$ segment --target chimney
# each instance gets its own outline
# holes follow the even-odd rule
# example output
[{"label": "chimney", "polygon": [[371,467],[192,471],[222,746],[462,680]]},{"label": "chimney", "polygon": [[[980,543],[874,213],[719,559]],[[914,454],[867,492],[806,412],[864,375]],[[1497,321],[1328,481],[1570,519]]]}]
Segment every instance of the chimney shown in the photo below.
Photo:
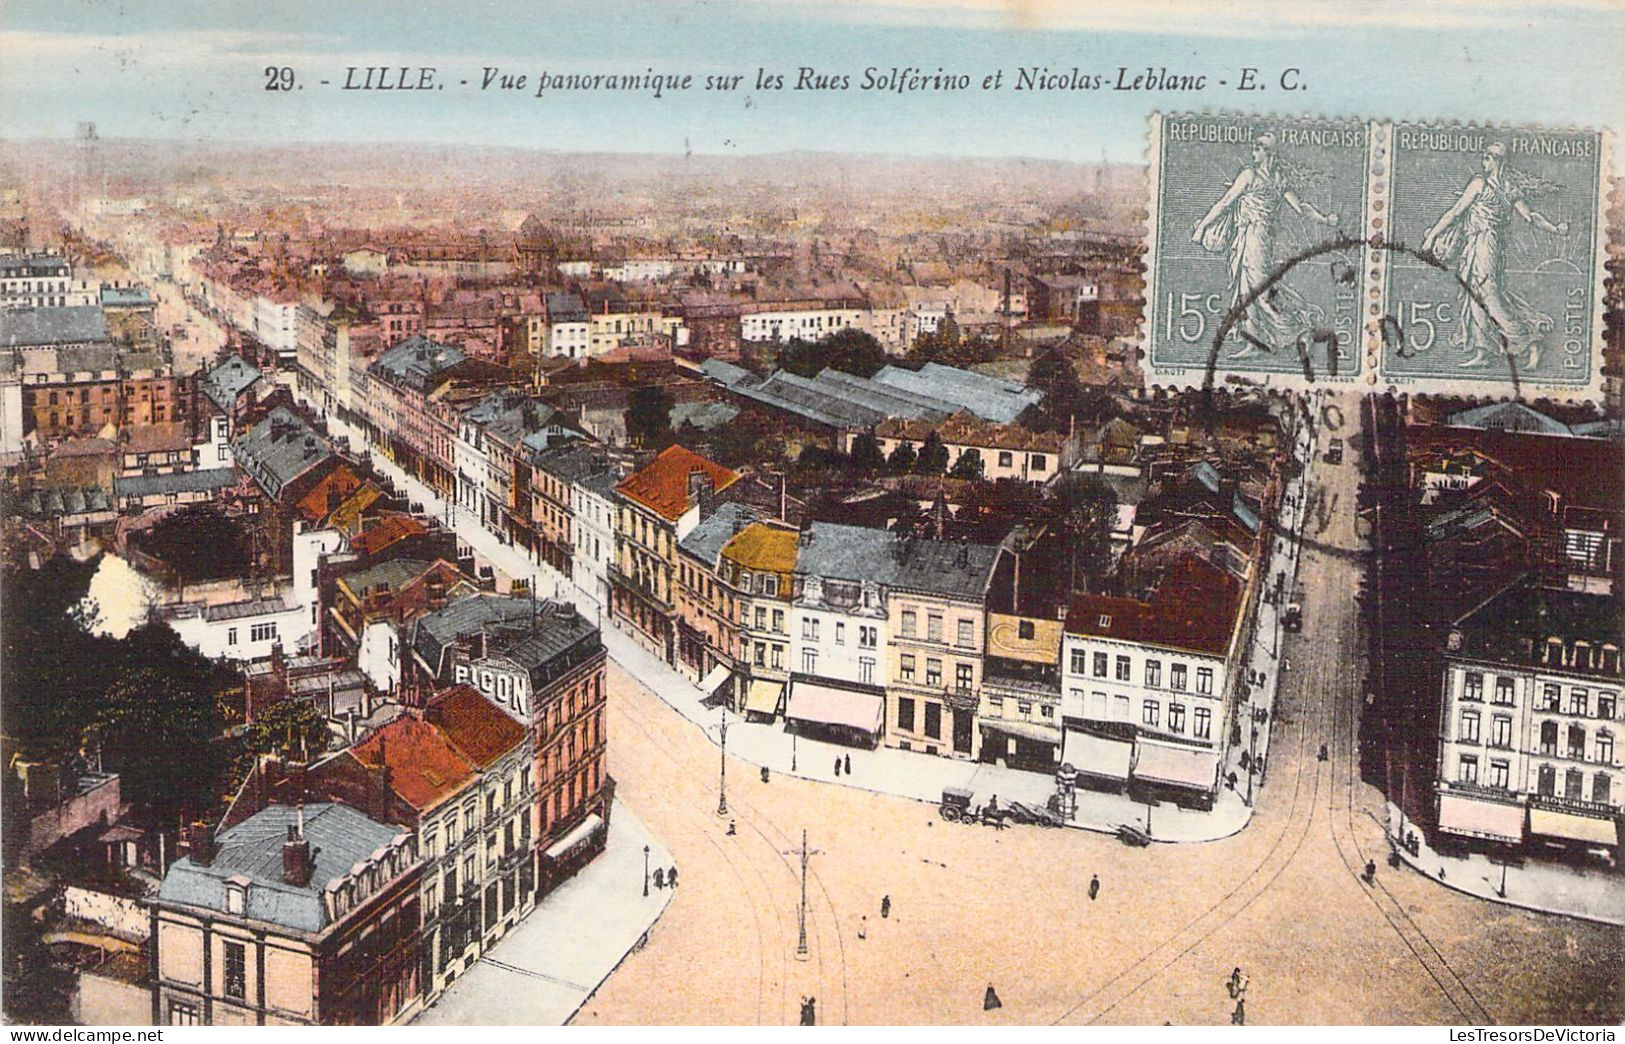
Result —
[{"label": "chimney", "polygon": [[962,568],[968,568],[970,562],[967,538],[961,536],[956,556],[956,564]]},{"label": "chimney", "polygon": [[389,809],[392,779],[387,756],[386,738],[380,734],[378,746],[378,764],[369,767],[369,775],[372,779],[373,815],[381,821],[385,820]]},{"label": "chimney", "polygon": [[189,827],[190,849],[190,858],[195,865],[206,867],[211,865],[218,851],[218,847],[206,821],[196,820]]},{"label": "chimney", "polygon": [[310,843],[304,835],[304,823],[302,803],[297,809],[297,823],[288,825],[282,852],[283,869],[282,880],[292,886],[303,887],[309,883],[314,869]]}]

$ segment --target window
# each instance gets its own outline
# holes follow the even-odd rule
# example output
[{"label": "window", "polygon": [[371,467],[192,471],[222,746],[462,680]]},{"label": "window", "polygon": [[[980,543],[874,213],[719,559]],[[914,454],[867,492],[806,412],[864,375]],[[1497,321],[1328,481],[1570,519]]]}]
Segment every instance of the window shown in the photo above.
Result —
[{"label": "window", "polygon": [[1588,690],[1582,688],[1575,688],[1570,691],[1569,714],[1577,716],[1586,716],[1588,712],[1589,698]]},{"label": "window", "polygon": [[1586,732],[1583,727],[1576,725],[1571,725],[1568,730],[1568,756],[1577,759],[1584,759],[1584,754]]},{"label": "window", "polygon": [[974,648],[974,621],[970,619],[959,619],[957,623],[957,635],[956,644],[961,647],[968,648]]},{"label": "window", "polygon": [[240,999],[245,997],[246,989],[246,963],[245,948],[244,944],[227,941],[223,943],[223,957],[224,991],[227,996]]},{"label": "window", "polygon": [[226,912],[240,915],[245,912],[246,900],[246,891],[242,886],[227,884],[225,892]]},{"label": "window", "polygon": [[1108,671],[1108,657],[1106,653],[1102,652],[1096,652],[1093,656],[1093,676],[1101,678],[1107,677]]},{"label": "window", "polygon": [[1540,710],[1555,711],[1560,710],[1561,698],[1561,691],[1560,686],[1553,684],[1548,684],[1543,687],[1543,696]]},{"label": "window", "polygon": [[1022,620],[1018,622],[1018,635],[1020,640],[1029,641],[1035,639],[1035,626],[1033,622],[1029,620]]},{"label": "window", "polygon": [[168,1025],[194,1026],[199,1024],[199,1014],[197,1006],[172,1000],[169,1005]]},{"label": "window", "polygon": [[958,662],[955,666],[955,687],[962,692],[969,692],[973,686],[973,674],[972,665]]},{"label": "window", "polygon": [[1463,699],[1481,701],[1483,697],[1483,674],[1479,672],[1466,672],[1464,676]]},{"label": "window", "polygon": [[1593,779],[1592,801],[1605,804],[1611,803],[1611,776],[1606,773],[1596,773]]},{"label": "window", "polygon": [[1537,791],[1542,796],[1554,796],[1556,772],[1554,767],[1550,765],[1541,765],[1537,773]]},{"label": "window", "polygon": [[899,671],[901,679],[905,681],[914,681],[916,670],[916,657],[912,654],[901,654],[899,661]]},{"label": "window", "polygon": [[1127,722],[1131,720],[1130,699],[1124,695],[1114,695],[1112,717],[1115,721]]},{"label": "window", "polygon": [[1115,676],[1116,680],[1126,682],[1131,681],[1131,661],[1129,656],[1120,655],[1115,658]]},{"label": "window", "polygon": [[1490,740],[1490,746],[1507,749],[1511,748],[1511,736],[1512,720],[1509,716],[1495,715],[1492,720],[1492,728]]},{"label": "window", "polygon": [[900,628],[902,636],[910,638],[915,637],[917,626],[917,619],[915,610],[903,610],[900,619]]},{"label": "window", "polygon": [[1143,702],[1142,715],[1142,720],[1143,724],[1154,727],[1158,725],[1159,719],[1159,712],[1160,706],[1158,702],[1153,700],[1147,700]]},{"label": "window", "polygon": [[1075,648],[1070,651],[1070,669],[1072,674],[1083,675],[1086,671],[1086,654],[1084,650]]},{"label": "window", "polygon": [[1468,784],[1476,784],[1478,779],[1478,757],[1469,755],[1464,755],[1459,758],[1457,782]]},{"label": "window", "polygon": [[1475,743],[1480,742],[1480,714],[1475,711],[1462,711],[1460,733],[1458,738],[1460,742]]},{"label": "window", "polygon": [[772,597],[776,597],[778,594],[779,581],[777,576],[773,575],[769,575],[762,578],[763,592],[766,596]]},{"label": "window", "polygon": [[1041,706],[1041,716],[1046,719],[1053,719],[1055,707],[1050,704],[1045,704]]},{"label": "window", "polygon": [[772,630],[776,633],[785,633],[785,611],[778,609],[772,610]]},{"label": "window", "polygon": [[861,657],[859,660],[859,681],[863,683],[870,684],[874,683],[874,670],[876,662],[874,658],[870,657]]},{"label": "window", "polygon": [[1514,679],[1510,677],[1497,677],[1496,681],[1494,702],[1498,704],[1509,705],[1514,703]]},{"label": "window", "polygon": [[998,455],[998,465],[1003,468],[1008,468],[1013,467],[1013,453],[1010,451],[1000,451]]},{"label": "window", "polygon": [[942,642],[944,638],[944,618],[939,614],[928,614],[927,639],[933,642]]},{"label": "window", "polygon": [[266,641],[275,639],[277,634],[277,626],[275,622],[252,624],[250,632],[250,642],[257,642]]},{"label": "window", "polygon": [[234,627],[227,629],[227,645],[235,645],[238,641],[238,629]]},{"label": "window", "polygon": [[1182,691],[1186,690],[1187,676],[1186,664],[1181,663],[1175,663],[1170,666],[1170,688],[1177,691]]},{"label": "window", "polygon": [[784,646],[776,644],[772,646],[772,667],[775,669],[784,669]]},{"label": "window", "polygon": [[834,639],[836,644],[841,645],[845,645],[845,622],[836,621],[835,626]]},{"label": "window", "polygon": [[933,658],[926,658],[925,685],[932,687],[939,687],[942,683],[942,660]]},{"label": "window", "polygon": [[1171,731],[1180,733],[1184,732],[1185,714],[1185,706],[1178,703],[1169,703],[1168,726]]},{"label": "window", "polygon": [[925,702],[925,734],[932,738],[941,738],[941,705],[931,702]]},{"label": "window", "polygon": [[1030,465],[1033,470],[1038,471],[1044,471],[1047,467],[1047,459],[1045,454],[1030,454]]},{"label": "window", "polygon": [[1595,741],[1596,761],[1603,764],[1612,764],[1614,755],[1614,741],[1612,735],[1606,732],[1599,732]]},{"label": "window", "polygon": [[1553,721],[1542,722],[1540,733],[1540,753],[1549,756],[1554,756],[1557,752],[1559,737],[1559,725]]},{"label": "window", "polygon": [[915,727],[915,701],[911,698],[902,697],[898,701],[898,727],[903,730],[913,731]]},{"label": "window", "polygon": [[754,625],[756,630],[765,630],[767,621],[767,612],[765,607],[757,606],[754,611]]},{"label": "window", "polygon": [[1149,659],[1145,662],[1144,677],[1146,687],[1161,688],[1161,664],[1159,660]]},{"label": "window", "polygon": [[1505,761],[1491,761],[1489,771],[1489,785],[1499,789],[1507,789],[1509,780],[1509,763]]},{"label": "window", "polygon": [[753,650],[753,664],[758,667],[765,666],[766,644],[761,642],[755,642]]},{"label": "window", "polygon": [[1211,739],[1211,710],[1206,707],[1195,707],[1193,714],[1193,737],[1200,739]]},{"label": "window", "polygon": [[808,674],[816,674],[818,657],[817,652],[811,649],[803,649],[802,672]]},{"label": "window", "polygon": [[872,649],[877,648],[878,640],[878,635],[877,628],[873,626],[859,626],[859,648]]},{"label": "window", "polygon": [[1614,693],[1605,691],[1598,694],[1596,710],[1596,717],[1611,720],[1616,716],[1616,697]]},{"label": "window", "polygon": [[1213,669],[1208,667],[1197,667],[1196,672],[1196,693],[1212,695],[1213,687]]},{"label": "window", "polygon": [[1570,769],[1565,774],[1565,796],[1571,800],[1583,800],[1584,780],[1584,773],[1577,769]]},{"label": "window", "polygon": [[819,620],[811,618],[803,618],[802,636],[803,640],[812,641],[819,641]]}]

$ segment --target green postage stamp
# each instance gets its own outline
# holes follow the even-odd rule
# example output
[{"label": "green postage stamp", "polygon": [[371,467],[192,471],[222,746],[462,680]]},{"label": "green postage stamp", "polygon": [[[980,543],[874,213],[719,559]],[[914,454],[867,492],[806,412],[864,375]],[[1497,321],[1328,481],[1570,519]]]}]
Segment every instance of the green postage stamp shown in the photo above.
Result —
[{"label": "green postage stamp", "polygon": [[1152,116],[1144,357],[1149,383],[1179,387],[1243,384],[1295,388],[1352,385],[1489,397],[1596,398],[1601,390],[1602,302],[1608,139],[1598,131],[1255,116],[1157,114]]}]

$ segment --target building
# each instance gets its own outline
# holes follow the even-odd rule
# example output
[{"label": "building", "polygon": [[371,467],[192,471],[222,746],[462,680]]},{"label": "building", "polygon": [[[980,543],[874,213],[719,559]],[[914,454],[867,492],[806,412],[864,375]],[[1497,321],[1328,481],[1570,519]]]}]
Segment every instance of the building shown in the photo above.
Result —
[{"label": "building", "polygon": [[[961,466],[961,458],[971,454],[980,460],[981,477],[989,482],[1010,478],[1044,485],[1075,464],[1078,458],[1076,435],[1053,432],[1037,432],[1015,425],[984,422],[962,411],[936,423],[926,420],[890,419],[876,426],[873,432],[882,455],[888,458],[901,445],[910,445],[917,453],[932,432],[948,452],[947,470],[951,472]],[[847,442],[846,451],[851,452],[854,435]]]},{"label": "building", "polygon": [[735,637],[733,701],[736,710],[761,718],[772,718],[779,712],[794,663],[791,646],[794,632],[793,606],[798,534],[780,522],[761,519],[761,512],[739,504],[739,513],[718,553],[715,574],[720,585],[713,606],[738,611],[728,617],[738,625],[722,624],[725,637],[731,631]]},{"label": "building", "polygon": [[1436,781],[1438,825],[1443,841],[1599,853],[1619,865],[1625,787],[1621,787],[1621,687],[1625,685],[1620,656],[1622,615],[1618,601],[1608,595],[1543,586],[1536,577],[1525,575],[1453,621],[1444,650],[1442,709]]},{"label": "building", "polygon": [[158,1025],[378,1025],[396,1023],[414,1012],[421,993],[420,880],[424,866],[413,834],[341,803],[270,805],[215,835],[200,824],[192,829],[190,855],[171,864],[151,908],[154,961],[152,1022]]},{"label": "building", "polygon": [[985,656],[978,721],[981,732],[981,759],[1035,771],[1052,772],[1059,766],[1063,738],[1061,724],[1061,662],[1065,609],[1049,594],[1055,587],[1046,577],[1031,575],[1043,565],[1029,556],[1007,549],[1000,553],[987,603]]},{"label": "building", "polygon": [[681,446],[672,446],[616,485],[616,555],[609,571],[611,616],[625,624],[635,639],[669,664],[676,661],[676,576],[678,543],[698,525],[712,498],[738,481],[738,474]]},{"label": "building", "polygon": [[159,616],[177,635],[183,643],[212,659],[257,660],[271,656],[274,649],[302,650],[314,646],[313,628],[307,608],[278,593],[267,597],[247,597],[237,601],[220,603],[186,602],[163,607]]},{"label": "building", "polygon": [[97,304],[99,288],[83,280],[75,280],[69,260],[58,254],[36,253],[0,255],[0,309],[15,309],[79,307]]},{"label": "building", "polygon": [[1062,664],[1063,762],[1074,766],[1087,784],[1116,789],[1129,786],[1185,804],[1211,806],[1228,741],[1227,725],[1244,681],[1241,675],[1248,599],[1243,581],[1198,555],[1182,557],[1136,598],[1092,594],[1073,597],[1066,616]]},{"label": "building", "polygon": [[572,480],[570,490],[572,541],[571,577],[577,589],[589,592],[602,611],[610,607],[610,570],[616,555],[615,527],[616,523],[615,488],[623,474],[618,464],[613,464],[605,470],[590,473]]}]

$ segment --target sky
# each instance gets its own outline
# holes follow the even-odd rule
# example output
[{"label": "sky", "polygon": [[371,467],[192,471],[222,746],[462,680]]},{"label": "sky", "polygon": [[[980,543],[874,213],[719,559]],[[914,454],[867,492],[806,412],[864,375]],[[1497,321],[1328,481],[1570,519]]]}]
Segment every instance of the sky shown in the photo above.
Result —
[{"label": "sky", "polygon": [[[1137,163],[1144,159],[1147,113],[1209,110],[1624,127],[1625,5],[1608,0],[1325,0],[1110,0],[1098,4],[1052,0],[767,0],[665,0],[519,3],[515,0],[280,0],[270,3],[175,0],[8,0],[0,10],[0,139],[69,138],[79,121],[94,121],[101,137],[223,142],[411,142],[507,145],[563,151],[745,153],[805,150],[923,155],[1016,156]],[[533,93],[538,73],[645,73],[695,76],[694,88],[658,98],[640,92]],[[867,68],[913,67],[969,76],[969,90],[904,94],[858,89]],[[340,91],[348,66],[435,66],[440,91]],[[1102,90],[1013,91],[1018,67],[1101,75]],[[1123,67],[1128,80],[1151,69],[1208,78],[1205,89],[1185,92],[1112,90]],[[848,91],[791,90],[802,67],[851,80]],[[479,89],[485,67],[528,76],[526,90]],[[293,69],[294,90],[266,91],[267,67]],[[786,90],[757,90],[758,69],[786,76]],[[707,76],[743,76],[736,90],[706,91]],[[1266,89],[1239,91],[1245,66]],[[982,90],[984,77],[1003,69],[1002,90]],[[1286,69],[1304,90],[1281,90]]]}]

